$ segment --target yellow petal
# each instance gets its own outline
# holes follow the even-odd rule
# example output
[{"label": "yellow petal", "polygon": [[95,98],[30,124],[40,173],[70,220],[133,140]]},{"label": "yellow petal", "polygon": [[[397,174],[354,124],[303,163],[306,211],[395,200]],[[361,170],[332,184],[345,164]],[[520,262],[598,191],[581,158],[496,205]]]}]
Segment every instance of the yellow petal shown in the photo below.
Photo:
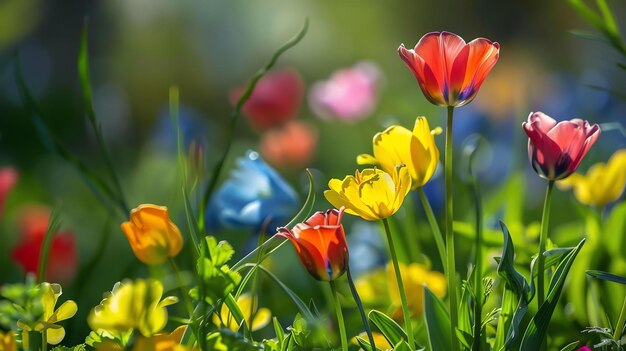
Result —
[{"label": "yellow petal", "polygon": [[50,323],[55,323],[58,321],[62,321],[68,319],[72,317],[76,314],[77,310],[77,305],[73,300],[68,300],[63,303],[54,313],[48,321]]},{"label": "yellow petal", "polygon": [[60,343],[63,339],[65,335],[65,329],[61,327],[62,328],[51,328],[46,330],[47,336],[46,334],[48,344],[55,345]]},{"label": "yellow petal", "polygon": [[262,308],[258,309],[251,324],[251,328],[253,332],[260,329],[264,327],[270,323],[271,319],[271,313],[269,309],[265,308]]},{"label": "yellow petal", "polygon": [[373,156],[369,154],[362,154],[357,156],[357,160],[356,161],[358,165],[377,165],[379,164],[377,159]]}]

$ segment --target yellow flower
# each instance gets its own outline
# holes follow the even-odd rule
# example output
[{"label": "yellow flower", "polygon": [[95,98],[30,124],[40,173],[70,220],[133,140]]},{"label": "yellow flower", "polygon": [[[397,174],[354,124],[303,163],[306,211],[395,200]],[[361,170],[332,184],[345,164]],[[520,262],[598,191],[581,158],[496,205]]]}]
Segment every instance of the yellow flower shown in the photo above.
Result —
[{"label": "yellow flower", "polygon": [[[446,279],[445,275],[435,271],[431,271],[423,265],[415,263],[407,265],[403,263],[399,263],[400,270],[407,298],[407,302],[410,310],[417,318],[423,314],[424,292],[423,288],[425,284],[436,296],[441,297],[445,296],[447,288]],[[396,306],[401,306],[401,300],[393,266],[392,264],[387,264],[387,282],[392,303]],[[397,319],[402,319],[402,312],[399,307],[393,317]]]},{"label": "yellow flower", "polygon": [[574,173],[567,178],[556,183],[562,190],[573,188],[574,194],[577,200],[583,204],[593,206],[603,206],[619,199],[624,190],[626,183],[626,149],[622,149],[615,152],[611,157],[607,163],[597,163],[590,168],[585,175]]},{"label": "yellow flower", "polygon": [[[256,298],[254,298],[249,294],[242,294],[237,300],[237,304],[244,316],[244,319],[247,325],[254,331],[258,330],[269,324],[271,317],[271,313],[269,309],[265,308],[261,308],[257,309],[257,305]],[[220,316],[214,314],[213,319],[213,323],[218,326],[223,323],[230,329],[234,331],[239,330],[239,326],[231,314],[226,304],[223,304],[221,308]],[[254,318],[251,323],[252,314]]]},{"label": "yellow flower", "polygon": [[435,172],[439,161],[439,151],[435,143],[434,136],[441,133],[441,128],[436,128],[431,131],[426,117],[418,117],[415,122],[413,132],[401,126],[395,125],[391,126],[384,131],[376,134],[373,139],[373,149],[374,155],[362,154],[357,157],[357,163],[361,165],[366,164],[379,165],[382,169],[388,173],[392,173],[394,168],[399,164],[404,164],[409,171],[412,179],[412,188],[415,189],[421,187],[427,183]]},{"label": "yellow flower", "polygon": [[0,351],[17,351],[17,347],[16,340],[14,333],[11,331],[7,331],[6,333],[2,331],[0,331]]},{"label": "yellow flower", "polygon": [[[46,332],[47,343],[53,345],[60,343],[63,339],[65,335],[65,329],[56,323],[71,318],[77,313],[77,304],[71,300],[65,301],[59,308],[55,310],[55,306],[59,297],[62,293],[62,287],[58,284],[41,283],[42,295],[41,299],[43,310],[42,318],[33,325],[31,325],[18,321],[18,325],[25,333],[31,331],[37,331]],[[28,341],[28,337],[24,337],[24,341],[27,347]]]},{"label": "yellow flower", "polygon": [[128,239],[132,249],[138,259],[147,264],[160,264],[167,260],[168,257],[174,257],[181,251],[183,243],[182,236],[178,228],[169,218],[166,207],[148,204],[142,204],[137,208],[132,210],[130,214],[130,221],[122,223],[121,227]]},{"label": "yellow flower", "polygon": [[146,280],[138,279],[134,281],[125,281],[116,283],[111,292],[107,294],[100,304],[91,311],[88,317],[88,323],[93,331],[101,329],[111,334],[122,333],[133,329],[138,331],[145,337],[153,336],[164,328],[168,319],[168,313],[166,307],[177,302],[177,298],[172,296],[162,299],[163,289],[161,282],[151,279]]},{"label": "yellow flower", "polygon": [[354,176],[346,176],[343,180],[331,179],[328,184],[330,189],[324,192],[325,197],[334,207],[339,208],[345,205],[345,212],[350,214],[359,216],[366,220],[373,221],[390,217],[399,209],[411,186],[411,179],[408,169],[403,165],[398,165],[389,173],[379,169],[364,169],[361,173],[357,170]]},{"label": "yellow flower", "polygon": [[147,338],[145,337],[138,337],[132,350],[135,351],[179,351],[188,350],[188,348],[180,344],[183,335],[187,326],[183,325],[177,328],[171,333],[159,333]]},{"label": "yellow flower", "polygon": [[[377,332],[373,332],[372,335],[377,348],[385,351],[394,349],[393,348],[393,347],[385,337],[383,334]],[[366,332],[361,332],[358,336],[365,340],[369,342]],[[359,345],[358,342],[355,337],[352,341],[353,343],[354,344]],[[364,349],[359,349],[362,350]]]}]

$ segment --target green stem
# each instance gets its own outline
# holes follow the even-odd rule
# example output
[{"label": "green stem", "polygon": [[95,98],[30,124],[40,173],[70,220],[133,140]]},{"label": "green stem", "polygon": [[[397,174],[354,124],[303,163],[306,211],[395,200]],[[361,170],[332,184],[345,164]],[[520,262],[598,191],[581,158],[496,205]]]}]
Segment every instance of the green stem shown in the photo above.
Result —
[{"label": "green stem", "polygon": [[476,209],[476,228],[475,251],[474,281],[475,289],[474,320],[474,333],[472,351],[480,351],[481,345],[482,313],[483,304],[482,275],[483,252],[482,247],[483,224],[482,215],[482,204],[480,195],[478,182],[475,176],[472,174],[472,185],[474,198]]},{"label": "green stem", "polygon": [[339,297],[336,286],[334,281],[329,281],[330,286],[333,294],[334,301],[338,325],[340,333],[342,348],[343,351],[348,351],[348,345],[343,314],[341,308]]},{"label": "green stem", "polygon": [[414,338],[411,321],[410,312],[408,306],[404,285],[402,280],[400,268],[398,262],[397,257],[392,238],[391,232],[389,226],[387,218],[382,219],[384,226],[387,238],[388,243],[393,266],[400,295],[406,331],[408,336],[408,342],[412,349],[414,346]]},{"label": "green stem", "polygon": [[352,278],[350,269],[348,266],[347,271],[347,279],[354,299],[356,303],[358,308],[371,346],[372,350],[376,350],[376,348],[372,332],[361,300]]},{"label": "green stem", "polygon": [[448,276],[448,291],[451,327],[450,336],[452,339],[452,351],[458,351],[459,347],[456,336],[456,332],[458,321],[458,310],[456,284],[455,249],[454,244],[453,219],[453,201],[452,186],[453,164],[452,160],[453,142],[452,136],[453,120],[453,115],[454,107],[449,106],[447,110],[447,121],[445,151],[445,192],[446,214],[445,218],[446,234],[447,257],[448,261],[447,265],[448,269],[447,278]]},{"label": "green stem", "polygon": [[620,340],[623,333],[624,323],[625,325],[626,319],[626,298],[625,298],[620,314],[618,318],[617,324],[615,325],[615,329],[613,337],[614,340]]},{"label": "green stem", "polygon": [[538,258],[538,273],[537,294],[538,308],[540,308],[545,299],[545,286],[544,282],[545,276],[545,258],[544,254],[546,247],[548,236],[549,216],[551,201],[551,196],[555,182],[551,179],[548,183],[545,199],[542,217],[540,240]]},{"label": "green stem", "polygon": [[27,333],[28,343],[28,350],[33,351],[40,351],[44,350],[44,345],[43,347],[44,339],[44,338],[42,334],[45,334],[45,332],[32,331],[28,331]]},{"label": "green stem", "polygon": [[[300,42],[307,32],[309,23],[307,18],[301,31],[295,36],[288,41],[275,52],[267,64],[256,72],[254,76],[249,81],[244,91],[238,100],[231,112],[226,141],[226,144],[220,156],[213,169],[212,175],[205,191],[202,201],[203,207],[208,203],[215,188],[224,165],[233,143],[240,110],[252,94],[257,83],[274,65],[280,56],[289,49],[293,47]],[[199,227],[203,233],[205,229],[204,214],[202,211],[199,220]]]},{"label": "green stem", "polygon": [[448,268],[446,258],[446,249],[442,234],[431,206],[427,197],[422,187],[417,189],[417,190],[428,221],[431,228],[438,251],[444,272],[447,276]]},{"label": "green stem", "polygon": [[188,295],[188,291],[185,290],[185,285],[181,277],[180,271],[174,259],[170,257],[168,260],[175,275],[177,283],[179,286],[180,293],[188,315],[190,319],[193,317],[194,311],[193,305]]},{"label": "green stem", "polygon": [[59,224],[58,213],[56,209],[51,212],[49,221],[43,241],[41,245],[38,261],[37,278],[37,283],[41,283],[45,281],[46,277],[47,267],[51,244],[52,244],[52,240],[58,228]]},{"label": "green stem", "polygon": [[44,329],[41,333],[42,347],[42,351],[47,351],[47,331]]}]

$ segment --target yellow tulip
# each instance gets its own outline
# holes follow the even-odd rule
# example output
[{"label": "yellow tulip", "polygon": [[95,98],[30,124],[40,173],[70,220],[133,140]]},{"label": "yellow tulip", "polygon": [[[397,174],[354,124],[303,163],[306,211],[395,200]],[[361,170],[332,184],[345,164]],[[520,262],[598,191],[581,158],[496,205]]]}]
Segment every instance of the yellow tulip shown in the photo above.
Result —
[{"label": "yellow tulip", "polygon": [[622,149],[615,152],[611,157],[607,163],[596,163],[589,169],[585,175],[575,173],[571,175],[563,180],[557,182],[557,186],[562,189],[573,189],[576,199],[583,204],[587,205],[600,207],[615,201],[620,198],[626,185],[626,149]]},{"label": "yellow tulip", "polygon": [[[237,304],[243,314],[246,325],[250,327],[252,331],[258,330],[269,324],[271,317],[270,309],[264,308],[257,309],[256,303],[256,299],[249,294],[242,294],[237,300]],[[218,326],[224,324],[228,328],[233,331],[239,330],[239,325],[231,314],[226,304],[222,304],[220,315],[218,316],[214,314],[213,319],[213,323]],[[255,319],[251,319],[253,315]]]},{"label": "yellow tulip", "polygon": [[330,189],[324,192],[325,197],[334,207],[339,208],[345,206],[345,212],[362,218],[369,221],[373,221],[390,217],[399,209],[411,186],[411,177],[405,165],[398,165],[388,173],[379,169],[365,169],[361,172],[357,170],[354,176],[346,176],[343,180],[331,179],[328,184]]},{"label": "yellow tulip", "polygon": [[378,165],[386,172],[391,173],[397,164],[404,164],[410,173],[412,180],[412,188],[415,189],[423,186],[429,181],[435,172],[439,161],[439,151],[435,143],[434,136],[441,133],[441,128],[436,128],[431,131],[426,117],[418,117],[412,131],[398,125],[391,126],[382,132],[376,134],[373,139],[373,156],[368,154],[362,154],[357,157],[357,163],[361,165],[366,164]]},{"label": "yellow tulip", "polygon": [[0,331],[0,351],[17,351],[17,347],[16,340],[14,333],[12,331],[8,331],[6,332]]},{"label": "yellow tulip", "polygon": [[163,287],[161,282],[151,279],[146,280],[138,279],[134,281],[125,281],[116,283],[112,291],[106,295],[102,302],[91,311],[88,317],[88,325],[95,331],[100,329],[110,334],[123,333],[132,330],[136,330],[146,337],[152,336],[164,328],[168,319],[168,313],[166,307],[177,302],[177,298],[172,296],[162,299]]},{"label": "yellow tulip", "polygon": [[[77,304],[71,300],[65,301],[59,308],[55,310],[55,306],[59,297],[62,293],[62,287],[58,284],[41,283],[42,295],[41,299],[43,310],[43,314],[41,320],[32,325],[28,325],[18,320],[18,325],[25,333],[31,331],[37,331],[46,332],[47,344],[55,345],[61,342],[65,335],[65,329],[56,323],[71,318],[77,313]],[[28,342],[28,337],[25,337],[26,345]]]},{"label": "yellow tulip", "polygon": [[138,259],[147,264],[160,264],[166,261],[168,257],[174,257],[181,251],[183,244],[182,236],[179,229],[169,218],[166,207],[148,204],[142,204],[137,208],[132,210],[130,214],[130,221],[122,223],[121,227],[128,239],[132,249]]},{"label": "yellow tulip", "polygon": [[[431,271],[425,266],[420,264],[414,263],[407,265],[399,262],[400,270],[402,277],[410,311],[414,316],[418,317],[423,314],[424,294],[423,288],[425,284],[437,297],[444,297],[447,290],[446,277],[441,273],[435,271]],[[396,306],[401,306],[401,300],[393,266],[389,263],[387,266],[387,281],[391,302]],[[394,316],[397,320],[402,318],[402,311],[398,307],[397,312]]]}]

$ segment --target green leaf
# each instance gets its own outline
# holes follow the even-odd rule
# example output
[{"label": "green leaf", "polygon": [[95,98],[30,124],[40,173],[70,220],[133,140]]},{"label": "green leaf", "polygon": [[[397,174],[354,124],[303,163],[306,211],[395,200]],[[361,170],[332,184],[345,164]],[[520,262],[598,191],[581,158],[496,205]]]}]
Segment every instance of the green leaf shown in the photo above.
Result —
[{"label": "green leaf", "polygon": [[425,285],[424,288],[424,316],[425,318],[429,341],[432,351],[447,351],[451,350],[451,335],[449,335],[450,325],[450,318],[445,306],[438,297],[433,294]]},{"label": "green leaf", "polygon": [[505,289],[503,293],[502,300],[501,310],[496,332],[496,338],[494,344],[494,350],[498,351],[509,347],[515,342],[519,335],[518,330],[521,322],[528,309],[529,304],[533,294],[533,290],[523,275],[516,270],[514,265],[515,257],[515,248],[508,229],[504,223],[500,221],[504,241],[502,257],[498,260],[497,274],[502,278],[505,283]]},{"label": "green leaf", "polygon": [[[189,293],[197,300],[203,299],[210,304],[214,304],[219,300],[223,299],[234,290],[241,280],[240,274],[230,269],[226,264],[231,258],[234,253],[232,246],[225,241],[218,242],[214,237],[208,236],[205,241],[208,257],[202,257],[198,259],[197,270],[202,279],[201,284],[201,289],[194,289]],[[202,291],[203,296],[199,296]]]},{"label": "green leaf", "polygon": [[409,344],[406,341],[402,340],[401,341],[394,345],[394,351],[413,351]]},{"label": "green leaf", "polygon": [[52,351],[85,351],[86,349],[86,348],[85,344],[81,344],[71,347],[62,346],[58,346],[52,349]]},{"label": "green leaf", "polygon": [[225,303],[228,308],[230,312],[230,314],[235,320],[240,327],[241,329],[241,326],[245,326],[245,321],[244,316],[237,302],[231,294],[227,294],[223,302]]},{"label": "green leaf", "polygon": [[368,315],[369,320],[380,330],[384,337],[388,340],[391,345],[395,345],[403,340],[408,340],[408,336],[404,330],[392,319],[383,313],[377,310],[372,310]]},{"label": "green leaf", "polygon": [[521,350],[539,350],[544,340],[553,313],[555,309],[569,271],[575,259],[585,242],[584,238],[563,260],[557,267],[551,280],[547,298],[540,307],[528,326],[521,341]]},{"label": "green leaf", "polygon": [[312,320],[316,319],[305,303],[288,287],[277,277],[272,273],[264,267],[258,264],[257,268],[265,273],[277,284],[282,288],[297,306],[299,308],[300,312],[304,314],[305,318],[308,320]]},{"label": "green leaf", "polygon": [[273,320],[273,325],[278,343],[278,348],[282,351],[283,347],[285,336],[284,330],[282,326],[276,317],[274,315]]},{"label": "green leaf", "polygon": [[563,351],[573,351],[578,346],[579,342],[578,340],[567,345],[560,350]]},{"label": "green leaf", "polygon": [[588,275],[595,278],[606,281],[618,283],[624,285],[626,285],[626,277],[624,277],[612,274],[607,272],[596,270],[587,270],[586,273]]}]

